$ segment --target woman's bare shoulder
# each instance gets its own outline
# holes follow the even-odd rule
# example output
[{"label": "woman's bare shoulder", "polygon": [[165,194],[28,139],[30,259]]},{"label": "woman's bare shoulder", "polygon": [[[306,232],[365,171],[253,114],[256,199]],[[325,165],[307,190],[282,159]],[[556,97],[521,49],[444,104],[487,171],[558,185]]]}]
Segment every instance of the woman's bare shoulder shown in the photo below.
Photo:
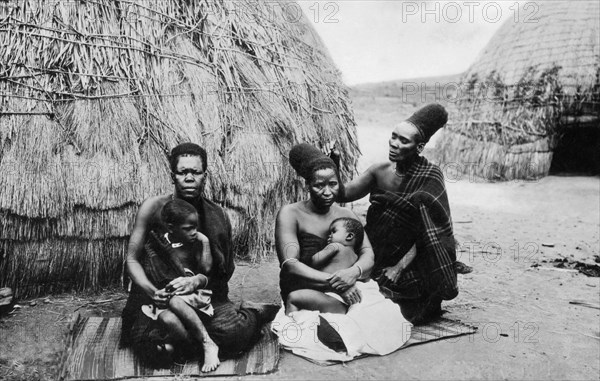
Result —
[{"label": "woman's bare shoulder", "polygon": [[299,211],[302,203],[302,201],[298,202],[284,205],[280,208],[279,212],[282,213],[295,213]]},{"label": "woman's bare shoulder", "polygon": [[171,198],[171,194],[167,195],[151,196],[144,200],[140,206],[140,212],[150,213],[150,214],[163,207],[165,203],[167,203]]},{"label": "woman's bare shoulder", "polygon": [[298,216],[301,209],[301,203],[303,202],[295,202],[297,203],[287,204],[282,206],[279,210],[277,215],[277,219],[297,219]]},{"label": "woman's bare shoulder", "polygon": [[372,165],[367,170],[376,175],[385,171],[389,171],[392,166],[393,163],[388,161],[384,161],[386,162],[379,162]]}]

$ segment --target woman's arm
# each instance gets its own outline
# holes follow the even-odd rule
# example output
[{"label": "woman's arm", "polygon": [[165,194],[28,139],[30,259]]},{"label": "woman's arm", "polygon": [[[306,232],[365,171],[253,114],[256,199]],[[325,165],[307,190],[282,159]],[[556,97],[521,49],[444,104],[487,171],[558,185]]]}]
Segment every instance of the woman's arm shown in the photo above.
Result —
[{"label": "woman's arm", "polygon": [[297,235],[297,219],[291,205],[285,205],[279,211],[276,219],[275,234],[276,247],[278,258],[282,267],[281,271],[291,274],[299,278],[309,286],[321,290],[330,289],[328,279],[330,274],[316,270],[299,261],[300,253],[300,247]]},{"label": "woman's arm", "polygon": [[[130,238],[128,248],[126,266],[128,272],[133,282],[143,290],[146,294],[160,303],[163,299],[161,294],[157,300],[157,289],[150,281],[146,275],[142,266],[140,260],[148,229],[152,217],[156,209],[158,198],[154,197],[145,200],[140,207],[136,216],[136,220]],[[166,292],[164,298],[166,302]]]},{"label": "woman's arm", "polygon": [[338,195],[337,202],[349,202],[357,200],[365,196],[369,193],[371,188],[375,181],[374,169],[374,165],[369,167],[366,171],[342,187],[340,187],[340,191]]},{"label": "woman's arm", "polygon": [[179,277],[170,282],[167,286],[167,290],[172,290],[174,294],[180,295],[192,293],[198,289],[205,288],[209,282],[209,276],[213,263],[213,259],[210,247],[210,242],[207,236],[198,231],[197,236],[198,242],[201,248],[195,252],[195,258],[198,268],[198,273],[192,277]]},{"label": "woman's arm", "polygon": [[367,235],[365,234],[362,246],[358,254],[359,258],[354,266],[359,266],[362,271],[358,279],[361,280],[368,279],[373,268],[375,256],[371,244]]},{"label": "woman's arm", "polygon": [[398,262],[395,266],[386,267],[382,271],[382,275],[395,284],[399,279],[401,274],[412,262],[415,259],[417,252],[415,243],[409,250]]},{"label": "woman's arm", "polygon": [[200,273],[194,276],[190,276],[178,277],[173,280],[166,286],[166,290],[172,295],[184,295],[189,294],[199,289],[206,288],[209,282],[209,278],[205,275]]},{"label": "woman's arm", "polygon": [[206,288],[210,279],[208,275],[212,268],[213,260],[208,237],[200,232],[197,233],[198,244],[201,246],[194,253],[196,262],[198,267],[196,276],[186,276],[178,277],[169,282],[165,288],[171,295],[184,295],[189,294],[199,289]]},{"label": "woman's arm", "polygon": [[196,260],[199,267],[201,273],[205,275],[209,274],[212,268],[213,262],[212,254],[210,248],[210,244],[209,240],[207,236],[198,231],[197,233],[198,241],[200,242],[202,249],[196,252]]}]

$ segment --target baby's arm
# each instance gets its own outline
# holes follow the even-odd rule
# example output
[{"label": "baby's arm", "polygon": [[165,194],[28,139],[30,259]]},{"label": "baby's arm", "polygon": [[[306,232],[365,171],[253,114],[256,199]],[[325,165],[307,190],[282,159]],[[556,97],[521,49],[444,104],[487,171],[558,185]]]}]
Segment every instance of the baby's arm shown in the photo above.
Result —
[{"label": "baby's arm", "polygon": [[211,252],[208,238],[198,231],[196,238],[198,242],[194,242],[190,248],[186,248],[186,254],[188,257],[193,256],[196,262],[196,268],[191,269],[197,274],[193,276],[185,276],[179,277],[173,280],[166,286],[165,290],[172,295],[184,295],[189,294],[197,290],[206,288],[209,282],[209,278],[208,275],[212,267],[213,260]]},{"label": "baby's arm", "polygon": [[311,258],[311,266],[315,268],[319,268],[327,264],[333,257],[336,254],[340,251],[340,243],[332,243],[327,245],[324,249],[314,254]]}]

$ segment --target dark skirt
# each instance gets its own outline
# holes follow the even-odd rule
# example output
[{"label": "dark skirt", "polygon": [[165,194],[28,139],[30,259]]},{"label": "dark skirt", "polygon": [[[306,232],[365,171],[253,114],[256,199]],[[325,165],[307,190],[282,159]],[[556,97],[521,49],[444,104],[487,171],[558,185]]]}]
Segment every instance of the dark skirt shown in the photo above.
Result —
[{"label": "dark skirt", "polygon": [[[233,358],[251,348],[259,339],[262,322],[256,310],[238,307],[228,299],[220,301],[213,301],[214,315],[210,317],[200,312],[198,314],[211,338],[219,347],[219,357],[224,358]],[[157,321],[150,319],[140,309],[145,297],[131,293],[123,314],[123,326],[121,340],[121,346],[132,348],[141,361],[150,366],[164,367],[169,365],[161,362],[161,355],[157,346],[170,342],[168,334]],[[186,350],[188,348],[176,348]]]}]

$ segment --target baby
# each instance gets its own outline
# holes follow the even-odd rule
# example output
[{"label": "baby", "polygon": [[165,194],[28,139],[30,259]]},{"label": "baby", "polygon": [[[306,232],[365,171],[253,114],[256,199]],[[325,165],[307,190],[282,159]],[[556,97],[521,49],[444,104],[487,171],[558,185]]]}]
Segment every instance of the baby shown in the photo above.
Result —
[{"label": "baby", "polygon": [[[162,266],[179,269],[180,277],[174,279],[167,283],[163,290],[170,294],[166,309],[158,309],[152,305],[142,306],[142,311],[148,316],[162,323],[167,332],[177,331],[181,329],[177,324],[172,325],[174,320],[165,315],[174,314],[187,330],[190,337],[197,344],[202,346],[204,354],[203,372],[211,371],[217,368],[219,364],[218,353],[219,348],[210,337],[197,313],[202,313],[208,316],[212,316],[214,311],[211,302],[212,291],[206,288],[213,261],[208,238],[198,230],[199,220],[196,209],[191,204],[179,199],[175,199],[166,203],[162,209],[161,216],[169,231],[164,236],[164,250],[160,254],[163,259]],[[198,277],[198,288],[190,293],[183,294],[177,291],[178,280],[182,277]],[[166,344],[165,349],[170,352],[170,344]]]},{"label": "baby", "polygon": [[[325,248],[312,256],[308,264],[315,269],[328,273],[334,273],[339,270],[346,269],[354,265],[358,258],[354,250],[362,246],[364,235],[364,229],[359,221],[351,218],[338,218],[332,222],[329,229],[328,244]],[[288,296],[286,304],[286,313],[289,314],[300,309],[317,310],[321,312],[325,312],[345,314],[347,312],[348,306],[339,295],[333,292],[325,292],[309,289],[302,289],[291,292]]]}]

